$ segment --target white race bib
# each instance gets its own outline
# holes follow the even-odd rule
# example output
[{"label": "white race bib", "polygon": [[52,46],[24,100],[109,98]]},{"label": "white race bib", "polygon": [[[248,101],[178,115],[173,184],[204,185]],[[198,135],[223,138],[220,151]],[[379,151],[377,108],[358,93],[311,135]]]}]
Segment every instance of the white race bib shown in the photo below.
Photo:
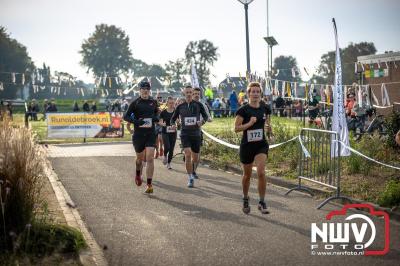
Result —
[{"label": "white race bib", "polygon": [[184,122],[186,127],[187,126],[192,126],[196,125],[197,120],[196,117],[185,117]]},{"label": "white race bib", "polygon": [[169,133],[175,133],[176,131],[176,129],[172,126],[167,126],[166,128],[166,132]]},{"label": "white race bib", "polygon": [[247,138],[248,142],[250,142],[261,141],[263,138],[263,129],[256,129],[254,130],[248,130],[247,133]]},{"label": "white race bib", "polygon": [[151,128],[152,126],[152,118],[144,118],[143,120],[145,123],[144,124],[139,127],[141,128]]}]

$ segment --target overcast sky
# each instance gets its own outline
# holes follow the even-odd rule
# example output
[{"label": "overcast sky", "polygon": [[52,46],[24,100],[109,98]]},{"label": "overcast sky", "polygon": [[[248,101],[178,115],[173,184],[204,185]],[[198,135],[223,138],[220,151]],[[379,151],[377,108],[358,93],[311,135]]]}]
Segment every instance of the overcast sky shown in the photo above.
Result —
[{"label": "overcast sky", "polygon": [[[0,0],[0,25],[5,26],[14,38],[26,46],[30,55],[38,67],[44,62],[51,66],[52,70],[66,71],[88,82],[94,81],[79,64],[81,57],[78,52],[83,40],[89,37],[99,23],[113,24],[123,29],[130,36],[130,46],[134,57],[149,63],[165,64],[169,60],[184,57],[184,50],[189,41],[207,39],[217,45],[220,56],[211,72],[218,77],[212,80],[214,84],[224,79],[227,72],[232,76],[246,71],[244,8],[237,0],[131,0],[127,1],[75,0],[64,1],[54,0]],[[389,50],[400,51],[400,0],[303,0],[299,1],[279,0],[269,0],[270,16],[270,35],[274,36],[280,44],[274,48],[274,56],[289,55],[296,57],[300,67],[313,70],[319,63],[321,55],[330,50],[334,50],[334,38],[331,18],[335,17],[337,22],[340,46],[344,48],[350,42],[370,41],[374,42],[379,53]],[[266,34],[266,0],[255,0],[249,7],[251,70],[264,73],[267,62],[267,46],[263,38]]]}]

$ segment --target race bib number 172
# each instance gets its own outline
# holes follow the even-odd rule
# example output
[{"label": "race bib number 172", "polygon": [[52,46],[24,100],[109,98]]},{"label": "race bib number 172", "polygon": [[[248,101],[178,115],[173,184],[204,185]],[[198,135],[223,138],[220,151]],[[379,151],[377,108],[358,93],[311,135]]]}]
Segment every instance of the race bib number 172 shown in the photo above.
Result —
[{"label": "race bib number 172", "polygon": [[261,141],[263,138],[263,130],[261,129],[257,129],[253,130],[248,130],[247,133],[247,138],[248,142],[250,142]]}]

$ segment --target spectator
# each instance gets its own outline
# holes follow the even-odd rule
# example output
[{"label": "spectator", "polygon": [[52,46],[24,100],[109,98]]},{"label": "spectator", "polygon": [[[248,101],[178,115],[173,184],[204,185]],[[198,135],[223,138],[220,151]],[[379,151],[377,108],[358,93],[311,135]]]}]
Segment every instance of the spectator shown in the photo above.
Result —
[{"label": "spectator", "polygon": [[46,99],[44,99],[43,106],[43,115],[42,120],[44,121],[46,118],[46,114],[49,104],[48,105],[48,100]]},{"label": "spectator", "polygon": [[296,100],[294,103],[294,105],[293,105],[295,109],[295,116],[297,117],[301,117],[302,115],[302,104],[300,100]]},{"label": "spectator", "polygon": [[241,91],[239,93],[238,97],[238,101],[239,105],[243,105],[245,101],[246,95],[246,94],[242,88]]},{"label": "spectator", "polygon": [[285,102],[283,98],[279,95],[278,96],[275,101],[275,108],[277,113],[279,113],[279,116],[282,117],[284,116]]},{"label": "spectator", "polygon": [[107,98],[105,101],[105,110],[107,111],[111,111],[111,104],[109,100]]},{"label": "spectator", "polygon": [[220,105],[221,113],[222,117],[226,117],[227,113],[227,106],[226,101],[224,97],[222,97],[221,100]]},{"label": "spectator", "polygon": [[222,115],[220,115],[220,110],[221,106],[220,99],[218,98],[216,98],[212,104],[212,109],[214,113],[214,117],[218,118]]},{"label": "spectator", "polygon": [[291,117],[292,115],[292,99],[290,98],[286,98],[285,103],[285,117],[288,117],[286,116]]},{"label": "spectator", "polygon": [[210,106],[212,105],[214,97],[212,89],[209,87],[208,86],[205,90],[204,94],[209,105]]},{"label": "spectator", "polygon": [[84,112],[90,112],[90,107],[88,102],[86,101],[88,100],[84,100],[84,102],[83,107],[82,107]]},{"label": "spectator", "polygon": [[91,108],[92,113],[94,113],[98,110],[97,109],[96,101],[93,101]]},{"label": "spectator", "polygon": [[79,112],[80,110],[79,106],[78,105],[77,101],[74,101],[73,108],[73,112]]},{"label": "spectator", "polygon": [[346,114],[349,118],[349,116],[354,116],[353,111],[352,111],[355,105],[356,100],[355,99],[355,94],[353,93],[349,93],[347,96],[346,102],[345,105]]},{"label": "spectator", "polygon": [[46,112],[56,112],[58,111],[56,106],[55,101],[54,99],[51,99],[50,105],[48,105]]},{"label": "spectator", "polygon": [[36,121],[38,120],[37,115],[40,110],[39,106],[35,99],[33,99],[32,102],[32,118],[35,122]]},{"label": "spectator", "polygon": [[229,98],[230,108],[231,116],[234,116],[238,108],[238,98],[236,94],[236,92],[237,91],[233,90],[232,91]]},{"label": "spectator", "polygon": [[6,109],[11,120],[13,120],[13,113],[12,102],[10,101],[8,101]]},{"label": "spectator", "polygon": [[317,116],[319,112],[319,102],[317,98],[317,94],[315,90],[312,94],[312,99],[309,100],[308,103],[309,121],[310,123],[314,121]]},{"label": "spectator", "polygon": [[128,99],[124,99],[122,105],[122,111],[125,112],[126,112],[129,106],[129,104],[127,100]]}]

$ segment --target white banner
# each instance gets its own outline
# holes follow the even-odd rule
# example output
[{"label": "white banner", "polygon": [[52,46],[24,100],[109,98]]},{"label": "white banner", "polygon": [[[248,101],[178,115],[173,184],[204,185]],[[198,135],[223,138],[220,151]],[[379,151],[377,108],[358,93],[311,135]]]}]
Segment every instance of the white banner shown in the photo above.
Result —
[{"label": "white banner", "polygon": [[[333,117],[332,130],[338,133],[339,140],[346,144],[346,146],[350,146],[349,141],[349,135],[345,113],[344,103],[344,99],[342,83],[342,75],[341,60],[338,40],[336,24],[334,18],[333,20],[334,32],[335,36],[336,48],[336,57],[335,78],[335,82],[333,94]],[[334,157],[338,156],[338,142],[331,142],[331,155]],[[342,156],[350,156],[350,150],[345,147],[342,147],[340,154]]]},{"label": "white banner", "polygon": [[46,113],[47,127],[47,138],[86,138],[90,137],[97,138],[114,138],[123,137],[122,118],[122,113],[114,113],[102,112],[98,113]]},{"label": "white banner", "polygon": [[200,88],[199,82],[196,69],[195,64],[194,60],[193,62],[192,60],[191,73],[192,71],[191,75],[191,79],[192,87],[195,88]]}]

